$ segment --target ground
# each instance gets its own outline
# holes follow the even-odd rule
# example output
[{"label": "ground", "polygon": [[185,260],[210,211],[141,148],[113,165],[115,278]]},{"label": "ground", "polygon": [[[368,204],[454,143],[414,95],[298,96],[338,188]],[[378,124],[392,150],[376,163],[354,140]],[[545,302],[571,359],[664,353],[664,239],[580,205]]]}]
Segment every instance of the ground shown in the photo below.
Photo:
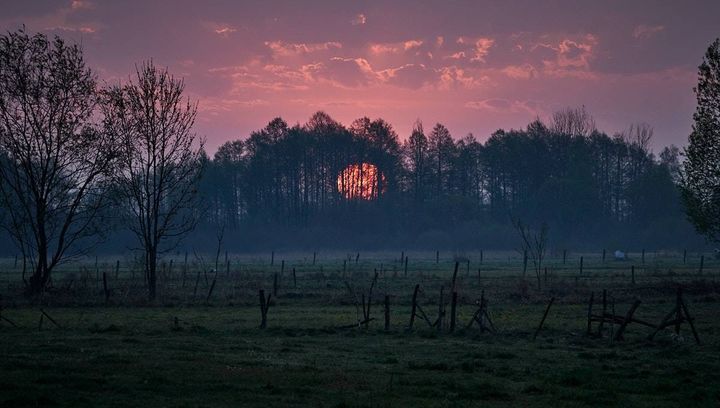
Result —
[{"label": "ground", "polygon": [[[148,304],[135,264],[124,259],[116,279],[113,259],[100,259],[96,274],[94,260],[68,265],[55,277],[55,288],[40,304],[26,302],[20,295],[16,273],[4,275],[2,315],[17,325],[4,321],[0,326],[0,406],[342,406],[698,406],[720,405],[720,327],[716,261],[705,258],[700,272],[698,257],[672,253],[647,254],[643,265],[639,254],[629,261],[602,261],[600,254],[572,254],[563,264],[561,254],[548,260],[548,279],[541,268],[540,290],[531,261],[523,277],[523,257],[511,252],[484,253],[482,265],[479,254],[443,254],[438,264],[433,253],[409,253],[407,277],[397,254],[364,254],[356,265],[354,254],[322,254],[313,266],[311,254],[276,254],[272,266],[268,256],[230,256],[230,272],[221,266],[210,298],[214,272],[205,277],[206,264],[199,260],[184,265],[184,256],[176,257],[173,271],[167,265],[158,301]],[[674,307],[677,284],[683,285],[684,297],[703,343],[697,346],[687,323],[677,336],[671,328],[661,331],[651,342],[647,337],[654,330],[634,323],[628,326],[624,341],[611,341],[611,326],[606,324],[603,337],[587,336],[587,300],[594,291],[596,311],[602,289],[608,289],[608,305],[624,316],[635,298],[642,300],[635,317],[657,323]],[[407,330],[413,287],[421,284],[419,302],[432,321],[437,317],[440,286],[444,286],[446,313],[455,259],[460,261],[457,282],[459,297],[457,330],[450,334],[447,314],[442,332],[417,319],[413,330]],[[465,328],[484,290],[497,333],[481,333],[477,327]],[[370,327],[339,328],[358,322],[356,296],[367,295],[375,268],[380,276],[374,288]],[[267,329],[259,329],[260,315],[257,289],[272,292],[275,272],[278,276],[278,296],[272,298]],[[390,294],[390,329],[384,330],[382,299]],[[556,299],[536,340],[532,338],[551,297]],[[110,295],[106,303],[100,271],[106,271]],[[13,260],[5,261],[8,270],[17,271]],[[44,316],[40,324],[41,307],[59,326]],[[636,284],[632,284],[630,270],[635,264]],[[582,275],[579,270],[579,256],[584,258]],[[297,286],[292,279],[292,267],[296,268]]]}]

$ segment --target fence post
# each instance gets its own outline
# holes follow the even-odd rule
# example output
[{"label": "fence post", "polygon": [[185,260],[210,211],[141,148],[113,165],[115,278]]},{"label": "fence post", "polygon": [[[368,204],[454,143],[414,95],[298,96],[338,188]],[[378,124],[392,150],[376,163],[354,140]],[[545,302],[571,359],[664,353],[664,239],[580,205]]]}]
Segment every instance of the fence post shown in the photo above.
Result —
[{"label": "fence post", "polygon": [[416,315],[417,303],[417,296],[419,289],[420,285],[416,284],[413,294],[412,298],[411,309],[411,315],[408,330],[412,330]]},{"label": "fence post", "polygon": [[699,274],[701,274],[703,273],[704,263],[704,255],[701,255],[700,263]]},{"label": "fence post", "polygon": [[454,332],[456,324],[456,312],[457,296],[457,292],[453,291],[452,295],[451,312],[450,328],[450,332]]},{"label": "fence post", "polygon": [[389,331],[390,325],[390,308],[389,301],[390,297],[386,294],[384,298],[384,309],[385,327],[385,331]]}]

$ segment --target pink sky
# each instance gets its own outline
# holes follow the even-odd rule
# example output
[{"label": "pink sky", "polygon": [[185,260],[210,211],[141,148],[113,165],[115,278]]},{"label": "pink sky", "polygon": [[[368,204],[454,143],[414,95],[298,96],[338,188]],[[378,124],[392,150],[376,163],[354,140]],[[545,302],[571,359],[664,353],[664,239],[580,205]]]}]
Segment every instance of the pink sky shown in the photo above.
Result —
[{"label": "pink sky", "polygon": [[185,79],[189,96],[199,101],[198,133],[205,137],[211,154],[224,140],[243,139],[278,115],[292,124],[305,122],[315,110],[323,110],[346,125],[361,116],[381,117],[392,123],[403,140],[417,118],[429,129],[436,122],[443,122],[457,139],[471,133],[483,141],[497,128],[521,128],[537,116],[545,119],[555,110],[583,104],[594,115],[599,127],[610,134],[626,129],[631,123],[646,122],[655,127],[655,151],[668,144],[685,145],[695,104],[692,89],[704,50],[720,33],[718,1],[451,1],[306,1],[98,1],[1,1],[0,30],[15,30],[23,24],[31,31],[56,34],[82,43],[88,62],[108,84],[126,80],[137,63],[150,58]]}]

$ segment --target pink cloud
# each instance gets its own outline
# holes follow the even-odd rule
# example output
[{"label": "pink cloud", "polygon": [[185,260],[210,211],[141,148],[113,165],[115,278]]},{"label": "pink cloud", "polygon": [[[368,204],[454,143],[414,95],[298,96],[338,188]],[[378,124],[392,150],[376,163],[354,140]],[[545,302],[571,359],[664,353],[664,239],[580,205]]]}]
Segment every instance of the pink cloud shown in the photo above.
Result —
[{"label": "pink cloud", "polygon": [[304,54],[343,48],[341,42],[332,41],[320,43],[289,43],[281,41],[268,41],[264,43],[272,51],[275,56],[284,57],[294,56]]},{"label": "pink cloud", "polygon": [[527,79],[536,78],[538,74],[536,69],[530,64],[524,64],[520,65],[511,65],[504,68],[500,71],[509,77],[515,79]]},{"label": "pink cloud", "polygon": [[412,50],[418,48],[425,43],[421,40],[406,40],[408,41],[389,43],[376,43],[370,44],[369,49],[371,53],[376,55],[388,53],[399,53],[403,51],[407,51]]},{"label": "pink cloud", "polygon": [[652,37],[666,28],[662,25],[648,25],[642,24],[635,27],[632,34],[635,39],[647,39]]},{"label": "pink cloud", "polygon": [[355,26],[359,25],[363,25],[366,24],[367,20],[366,16],[364,14],[360,13],[361,14],[357,14],[351,21],[351,25]]},{"label": "pink cloud", "polygon": [[531,102],[515,100],[509,100],[501,98],[491,98],[477,101],[469,101],[464,104],[465,107],[471,109],[487,111],[494,113],[514,113],[523,112],[533,114],[538,114],[537,104]]}]

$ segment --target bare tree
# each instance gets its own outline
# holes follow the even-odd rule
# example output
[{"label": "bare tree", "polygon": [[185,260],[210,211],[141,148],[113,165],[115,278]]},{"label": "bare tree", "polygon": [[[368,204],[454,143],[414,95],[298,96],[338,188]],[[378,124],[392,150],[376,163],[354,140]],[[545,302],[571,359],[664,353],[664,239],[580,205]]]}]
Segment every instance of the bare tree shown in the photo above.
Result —
[{"label": "bare tree", "polygon": [[547,246],[547,241],[548,227],[546,223],[542,224],[539,229],[533,229],[523,223],[519,220],[514,220],[513,225],[518,232],[521,238],[522,252],[528,254],[532,261],[537,280],[539,290],[541,286],[541,279],[542,263],[545,257]]},{"label": "bare tree", "polygon": [[631,125],[627,132],[623,132],[622,136],[626,143],[639,149],[644,152],[649,151],[649,144],[654,134],[654,130],[652,126],[646,123],[638,123]]},{"label": "bare tree", "polygon": [[146,62],[136,69],[136,82],[131,81],[126,85],[113,87],[105,92],[105,123],[108,133],[119,136],[121,147],[120,164],[115,178],[124,209],[128,211],[130,220],[129,227],[137,237],[145,254],[145,269],[150,301],[156,298],[157,277],[156,272],[159,255],[175,247],[184,236],[194,228],[197,218],[195,203],[197,184],[202,168],[201,161],[203,142],[192,131],[198,106],[183,98],[184,82],[173,77],[165,70],[157,69],[152,62]]},{"label": "bare tree", "polygon": [[593,133],[596,129],[595,121],[591,114],[583,106],[579,108],[569,108],[553,113],[551,120],[550,129],[555,132],[573,136],[588,136]]},{"label": "bare tree", "polygon": [[27,295],[41,295],[50,281],[53,269],[64,260],[82,254],[98,240],[92,239],[101,231],[99,221],[109,190],[106,183],[116,149],[112,137],[98,131],[93,121],[97,106],[96,79],[90,69],[86,68],[81,49],[76,45],[69,45],[59,38],[52,40],[41,34],[30,36],[23,29],[0,37],[0,189],[0,199],[6,210],[6,216],[3,224],[22,253],[24,263],[29,260],[33,271],[25,286]]}]

